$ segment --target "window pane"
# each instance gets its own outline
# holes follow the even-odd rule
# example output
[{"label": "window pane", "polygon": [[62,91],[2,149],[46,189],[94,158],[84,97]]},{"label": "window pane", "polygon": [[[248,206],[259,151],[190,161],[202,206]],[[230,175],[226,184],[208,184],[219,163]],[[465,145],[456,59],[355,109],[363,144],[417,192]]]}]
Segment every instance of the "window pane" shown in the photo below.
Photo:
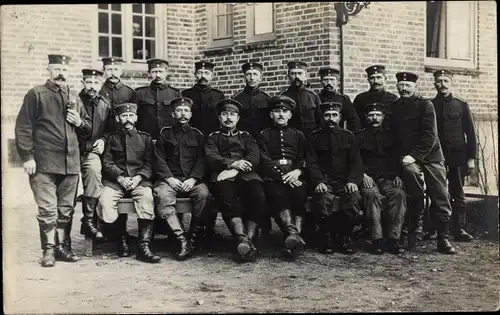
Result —
[{"label": "window pane", "polygon": [[111,29],[113,34],[121,35],[122,31],[122,15],[120,14],[112,14],[111,17]]},{"label": "window pane", "polygon": [[426,56],[435,58],[439,57],[439,46],[445,44],[440,41],[441,35],[441,25],[445,23],[444,18],[442,21],[443,2],[437,1],[432,2],[426,2],[427,7],[427,11],[426,13],[427,17],[426,34],[426,45],[427,49]]},{"label": "window pane", "polygon": [[121,38],[113,37],[112,40],[112,56],[117,57],[123,57],[122,54],[122,40]]},{"label": "window pane", "polygon": [[103,36],[99,36],[99,56],[101,57],[105,57],[109,56],[109,37]]},{"label": "window pane", "polygon": [[260,3],[254,5],[255,27],[254,29],[255,35],[261,34],[272,33],[274,30],[274,24],[273,3]]},{"label": "window pane", "polygon": [[142,13],[143,5],[141,4],[133,4],[132,8],[133,13]]},{"label": "window pane", "polygon": [[134,15],[133,18],[133,25],[132,23],[133,29],[133,36],[143,36],[143,24],[142,26],[143,21],[142,16],[138,15]]},{"label": "window pane", "polygon": [[153,58],[157,57],[156,56],[155,51],[155,41],[153,40],[146,40],[146,59]]},{"label": "window pane", "polygon": [[121,4],[112,4],[111,6],[111,10],[116,11],[121,11]]},{"label": "window pane", "polygon": [[141,39],[133,39],[133,58],[142,60],[146,58],[144,58],[143,47],[143,40]]},{"label": "window pane", "polygon": [[224,15],[217,17],[217,30],[216,37],[218,38],[227,36],[226,21],[226,16]]},{"label": "window pane", "polygon": [[154,14],[155,12],[155,5],[153,4],[145,4],[145,13],[148,14]]},{"label": "window pane", "polygon": [[471,60],[471,28],[473,27],[472,8],[473,3],[469,1],[463,1],[453,2],[451,1],[446,3],[447,7],[448,31],[447,33],[448,37],[448,47],[447,51],[451,59],[456,60]]},{"label": "window pane", "polygon": [[98,4],[98,9],[108,10],[108,4]]},{"label": "window pane", "polygon": [[98,25],[99,33],[109,33],[109,27],[108,14],[106,13],[99,13],[98,16]]},{"label": "window pane", "polygon": [[217,15],[225,14],[226,12],[227,5],[223,3],[218,3],[217,6]]},{"label": "window pane", "polygon": [[146,17],[145,28],[145,36],[148,37],[155,37],[155,18],[153,17]]}]

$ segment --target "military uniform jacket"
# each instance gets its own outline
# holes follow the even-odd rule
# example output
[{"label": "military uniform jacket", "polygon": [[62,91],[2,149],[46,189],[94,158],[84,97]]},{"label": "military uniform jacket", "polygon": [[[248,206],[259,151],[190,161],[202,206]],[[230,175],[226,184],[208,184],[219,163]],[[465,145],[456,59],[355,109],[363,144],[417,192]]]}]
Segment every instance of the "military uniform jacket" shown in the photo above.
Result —
[{"label": "military uniform jacket", "polygon": [[326,89],[322,89],[318,94],[320,98],[321,102],[338,102],[342,104],[341,112],[342,116],[339,125],[344,127],[344,122],[347,122],[347,129],[354,132],[358,131],[361,127],[360,117],[364,117],[362,116],[358,117],[358,114],[354,108],[354,106],[348,96],[344,94],[339,94],[334,91],[330,91]]},{"label": "military uniform jacket", "polygon": [[45,85],[37,86],[28,91],[24,98],[22,106],[16,120],[15,131],[15,137],[17,150],[23,162],[34,159],[36,163],[36,171],[41,172],[59,174],[80,174],[80,161],[78,137],[87,138],[91,133],[91,122],[85,110],[81,104],[76,104],[82,123],[80,127],[76,127],[66,121],[68,100],[70,91],[68,87],[61,88],[52,81],[48,79]]},{"label": "military uniform jacket", "polygon": [[167,126],[172,126],[175,122],[171,114],[172,114],[173,109],[170,103],[172,100],[181,96],[181,94],[179,90],[169,86],[166,84],[159,85],[152,83],[148,86],[140,87],[136,89],[137,101],[138,108],[137,111],[138,118],[136,126],[138,130],[143,131],[151,135],[152,138],[156,140],[158,137],[161,129]]},{"label": "military uniform jacket", "polygon": [[282,175],[296,169],[301,169],[304,174],[305,170],[305,152],[307,144],[306,138],[302,132],[294,128],[287,126],[281,127],[277,126],[273,126],[262,131],[256,138],[260,151],[260,157],[261,161],[259,170],[264,180],[277,181],[282,181]]},{"label": "military uniform jacket", "polygon": [[385,179],[393,179],[397,176],[400,176],[400,168],[401,164],[394,145],[393,136],[392,132],[382,127],[374,128],[370,126],[366,129],[363,129],[355,134],[364,167],[364,173],[373,178],[374,179],[384,178]]},{"label": "military uniform jacket", "polygon": [[[211,133],[207,138],[205,145],[205,150],[207,159],[207,163],[211,173],[210,177],[212,182],[215,182],[217,177],[222,170],[227,170],[230,165],[237,160],[244,159],[250,162],[253,170],[250,172],[240,172],[237,177],[241,176],[242,179],[246,181],[253,180],[261,180],[260,176],[255,171],[259,165],[260,157],[259,147],[253,137],[248,132],[235,130],[231,132],[221,130]],[[233,181],[236,177],[228,180]]]},{"label": "military uniform jacket", "polygon": [[454,97],[451,93],[447,98],[439,94],[432,100],[436,114],[438,133],[443,152],[446,162],[449,166],[458,166],[466,164],[468,159],[472,159],[477,157],[477,144],[476,135],[469,106],[464,100]]},{"label": "military uniform jacket", "polygon": [[343,187],[347,183],[360,184],[364,170],[358,147],[357,147],[354,134],[347,130],[338,127],[333,129],[327,128],[322,128],[313,132],[308,139],[308,144],[306,152],[306,166],[308,170],[312,186],[315,187],[321,183],[335,185],[337,189]]},{"label": "military uniform jacket", "polygon": [[118,176],[133,177],[137,175],[142,175],[143,179],[139,185],[144,186],[151,187],[152,169],[153,144],[151,136],[134,128],[129,131],[121,129],[112,133],[108,136],[107,143],[103,154],[102,163],[103,185],[119,190],[123,188],[117,181]]},{"label": "military uniform jacket", "polygon": [[156,142],[154,150],[153,167],[155,173],[158,180],[163,180],[170,177],[174,177],[178,179],[184,179],[193,178],[200,182],[203,178],[205,174],[204,140],[204,136],[199,130],[188,125],[180,126],[176,124],[174,127],[166,127],[161,130],[160,136]]},{"label": "military uniform jacket", "polygon": [[115,122],[110,103],[103,96],[99,95],[92,99],[82,90],[79,94],[80,101],[92,123],[91,133],[89,137],[85,138],[79,137],[80,155],[85,156],[93,150],[93,145],[96,140],[101,139],[105,141],[110,132],[115,131],[111,129],[114,127],[113,120]]},{"label": "military uniform jacket", "polygon": [[182,91],[182,96],[189,98],[193,101],[192,112],[192,116],[190,123],[193,127],[198,128],[203,134],[207,136],[211,133],[219,130],[220,124],[217,115],[216,105],[220,100],[224,99],[224,93],[221,91],[213,88],[209,86],[203,89],[195,84],[192,88]]},{"label": "military uniform jacket", "polygon": [[289,86],[286,90],[280,93],[291,98],[296,102],[296,106],[292,116],[288,123],[292,127],[301,130],[307,138],[311,132],[321,125],[322,119],[322,115],[320,107],[320,98],[313,91],[309,90],[304,86],[297,88],[293,86]]},{"label": "military uniform jacket", "polygon": [[391,124],[391,119],[392,113],[391,104],[397,100],[398,96],[392,93],[388,92],[384,89],[379,91],[370,89],[370,90],[361,93],[356,96],[353,102],[353,105],[360,119],[362,128],[368,128],[369,126],[366,120],[365,115],[365,111],[364,109],[367,104],[376,103],[374,102],[381,103],[387,106],[387,110],[385,116],[383,124],[385,128],[390,128]]},{"label": "military uniform jacket", "polygon": [[[121,81],[121,80],[114,84],[108,80],[103,84],[103,85],[99,93],[107,99],[111,105],[112,112],[112,116],[115,116],[113,110],[116,105],[126,103],[136,103],[136,94],[134,89]],[[113,118],[112,122],[111,131],[116,131],[119,127],[116,121]]]},{"label": "military uniform jacket", "polygon": [[396,141],[397,152],[399,153],[399,158],[409,155],[419,162],[423,163],[428,162],[439,162],[444,161],[443,155],[437,134],[436,117],[433,104],[430,100],[423,99],[422,97],[414,95],[408,98],[401,98],[395,101],[392,105],[392,115],[391,128]]},{"label": "military uniform jacket", "polygon": [[254,138],[263,130],[271,126],[271,120],[269,114],[269,107],[268,102],[271,97],[259,88],[253,89],[248,86],[246,86],[243,90],[232,97],[234,99],[241,103],[244,109],[240,111],[240,119],[238,123],[240,130],[248,131]]}]

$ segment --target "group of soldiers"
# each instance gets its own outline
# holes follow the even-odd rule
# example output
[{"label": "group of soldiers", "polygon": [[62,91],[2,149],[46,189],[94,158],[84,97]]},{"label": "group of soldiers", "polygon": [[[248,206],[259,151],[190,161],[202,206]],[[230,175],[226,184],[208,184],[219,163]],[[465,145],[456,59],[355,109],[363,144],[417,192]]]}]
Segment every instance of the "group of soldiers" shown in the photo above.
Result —
[{"label": "group of soldiers", "polygon": [[[452,254],[456,252],[449,240],[451,224],[455,241],[471,241],[472,237],[465,231],[464,178],[473,170],[476,153],[475,133],[468,104],[452,94],[453,74],[445,69],[434,72],[435,98],[430,101],[418,96],[417,74],[409,72],[396,73],[399,98],[385,89],[387,77],[385,65],[373,65],[365,69],[371,89],[360,94],[351,102],[349,97],[338,92],[339,70],[328,67],[318,70],[323,89],[317,94],[307,87],[307,65],[299,60],[287,63],[290,86],[273,98],[260,88],[265,66],[254,61],[240,66],[247,85],[230,99],[212,85],[215,63],[203,60],[195,63],[196,82],[192,88],[181,91],[167,84],[168,61],[160,59],[148,59],[149,85],[133,89],[121,81],[123,60],[114,57],[102,58],[103,70],[82,69],[82,89],[77,100],[71,100],[67,79],[70,57],[63,55],[48,55],[49,80],[27,92],[16,122],[16,145],[37,204],[43,267],[54,266],[56,260],[75,262],[80,258],[71,249],[71,227],[80,173],[83,184],[81,233],[100,241],[109,235],[115,236],[119,257],[130,256],[129,239],[126,229],[127,215],[118,213],[118,201],[124,197],[132,197],[138,218],[138,240],[137,259],[151,263],[158,263],[161,258],[152,251],[151,245],[156,219],[166,223],[173,238],[178,241],[177,260],[183,260],[191,256],[203,239],[211,239],[215,233],[215,220],[219,211],[235,241],[235,250],[242,261],[254,261],[259,254],[255,245],[260,228],[268,229],[271,216],[283,232],[285,255],[295,258],[318,235],[320,252],[354,254],[353,227],[361,221],[367,227],[373,252],[401,254],[400,235],[406,217],[409,236],[408,247],[414,250],[416,238],[423,233],[424,195],[430,196],[438,252]],[[192,202],[192,220],[187,234],[175,206],[178,197],[189,197]],[[305,211],[309,195],[311,211]]]}]

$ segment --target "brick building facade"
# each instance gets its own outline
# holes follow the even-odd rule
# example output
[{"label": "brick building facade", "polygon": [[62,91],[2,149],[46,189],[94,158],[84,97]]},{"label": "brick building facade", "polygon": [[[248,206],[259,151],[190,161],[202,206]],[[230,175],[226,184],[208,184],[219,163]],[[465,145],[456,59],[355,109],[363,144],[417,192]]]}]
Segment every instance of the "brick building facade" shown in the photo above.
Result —
[{"label": "brick building facade", "polygon": [[[193,63],[200,58],[208,59],[216,63],[214,86],[222,90],[229,97],[245,86],[239,66],[246,61],[262,62],[265,67],[263,89],[273,95],[287,86],[286,64],[290,59],[308,62],[311,87],[315,90],[319,89],[317,70],[322,66],[340,67],[340,29],[335,23],[336,14],[334,2],[236,4],[161,4],[19,5],[1,6],[1,85],[2,151],[12,153],[8,140],[14,138],[14,123],[25,93],[34,86],[46,82],[47,53],[63,53],[72,57],[69,83],[75,96],[81,88],[80,77],[81,69],[87,67],[102,67],[99,56],[110,54],[121,56],[126,60],[124,81],[134,87],[148,84],[146,59],[153,57],[165,58],[170,61],[169,80],[174,87],[185,89],[194,83]],[[402,70],[413,71],[420,75],[420,92],[425,97],[433,97],[432,72],[438,66],[457,71],[455,93],[469,102],[475,112],[496,112],[498,100],[497,87],[497,62],[496,3],[492,1],[467,1],[458,6],[452,2],[445,2],[434,24],[430,23],[430,2],[373,2],[343,26],[344,92],[352,98],[369,87],[363,69],[374,63],[386,64],[388,72],[388,90],[395,92],[395,73]],[[429,57],[429,24],[440,27],[438,46],[449,51],[440,53],[439,57]]]}]

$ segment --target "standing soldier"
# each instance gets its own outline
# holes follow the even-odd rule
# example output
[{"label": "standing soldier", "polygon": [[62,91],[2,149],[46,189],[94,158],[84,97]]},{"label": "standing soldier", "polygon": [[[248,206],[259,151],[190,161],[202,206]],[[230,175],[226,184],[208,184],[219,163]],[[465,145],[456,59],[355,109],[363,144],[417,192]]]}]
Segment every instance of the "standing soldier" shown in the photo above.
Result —
[{"label": "standing soldier", "polygon": [[16,121],[15,132],[17,150],[23,162],[24,171],[29,175],[29,180],[38,208],[37,219],[39,223],[41,246],[44,254],[40,264],[44,267],[54,267],[56,259],[71,262],[76,262],[80,258],[73,253],[70,247],[71,239],[68,230],[72,223],[72,218],[74,211],[74,202],[77,190],[80,167],[80,161],[78,143],[78,136],[85,138],[89,136],[91,129],[91,123],[83,107],[69,100],[70,90],[66,82],[70,57],[63,55],[48,55],[48,68],[49,78],[45,84],[33,88],[25,95],[24,100]]},{"label": "standing soldier", "polygon": [[337,88],[339,81],[340,70],[329,67],[324,67],[319,70],[319,75],[323,89],[317,94],[320,98],[321,102],[337,102],[342,104],[341,114],[342,118],[340,125],[343,129],[345,126],[345,122],[347,122],[347,129],[354,133],[360,129],[360,119],[349,97],[344,94],[339,94]]},{"label": "standing soldier", "polygon": [[476,135],[470,110],[468,104],[463,100],[454,96],[451,91],[453,79],[453,73],[447,70],[439,70],[434,73],[434,85],[438,93],[436,97],[432,100],[436,113],[438,133],[448,171],[447,175],[452,209],[452,227],[455,241],[471,242],[474,238],[465,231],[466,222],[466,215],[465,211],[466,207],[463,188],[465,176],[470,175],[475,167],[475,160],[477,157],[477,148]]},{"label": "standing soldier", "polygon": [[362,180],[363,172],[363,167],[359,151],[355,141],[355,135],[339,126],[342,104],[335,102],[321,103],[321,109],[323,113],[324,123],[323,127],[313,132],[310,137],[306,154],[306,164],[309,172],[311,184],[314,189],[312,196],[312,206],[318,218],[318,223],[323,243],[322,250],[328,254],[333,252],[332,238],[336,235],[337,244],[344,253],[352,254],[356,251],[351,238],[354,226],[359,219],[361,212],[358,203],[360,198],[358,187]]},{"label": "standing soldier", "polygon": [[449,228],[451,209],[446,184],[446,170],[444,164],[444,158],[438,137],[435,111],[432,102],[416,95],[418,75],[408,72],[400,72],[395,75],[398,81],[397,87],[401,97],[392,104],[392,114],[391,129],[396,139],[396,144],[403,171],[403,180],[406,187],[409,222],[408,226],[410,235],[408,248],[413,249],[416,245],[417,223],[417,216],[424,211],[424,183],[427,188],[427,192],[433,204],[436,228],[438,234],[437,249],[440,253],[455,254],[455,249],[449,241]]},{"label": "standing soldier", "polygon": [[[397,154],[394,150],[393,137],[390,131],[382,127],[386,109],[386,105],[379,103],[365,105],[366,119],[369,123],[367,128],[360,131],[355,135],[359,146],[365,172],[363,178],[361,193],[363,200],[368,228],[372,242],[372,249],[375,254],[383,254],[382,242],[384,234],[388,235],[387,242],[389,251],[395,254],[400,254],[405,251],[399,246],[400,236],[406,210],[406,197],[403,187],[403,183],[400,177],[400,168]],[[386,233],[383,233],[382,224],[383,213],[386,218]],[[381,200],[385,195],[385,203]],[[384,210],[387,205],[388,209]]]},{"label": "standing soldier", "polygon": [[166,83],[167,75],[167,70],[169,65],[168,61],[160,59],[151,59],[147,61],[149,74],[152,80],[150,84],[136,89],[138,110],[137,115],[137,129],[150,134],[153,140],[158,139],[161,129],[167,126],[172,126],[174,122],[172,115],[173,110],[171,104],[172,100],[181,96],[180,90],[172,87]]},{"label": "standing soldier", "polygon": [[84,138],[79,137],[79,142],[81,161],[81,172],[84,194],[83,192],[82,208],[83,216],[81,220],[82,223],[80,233],[95,239],[102,239],[103,235],[95,225],[96,219],[95,215],[99,197],[102,191],[101,158],[108,134],[114,126],[110,121],[115,119],[112,114],[112,109],[110,103],[102,95],[98,94],[102,85],[102,80],[103,72],[98,70],[90,69],[82,69],[83,77],[82,81],[84,88],[79,92],[79,97],[92,123],[92,131],[90,137]]},{"label": "standing soldier", "polygon": [[237,251],[241,259],[252,262],[256,257],[257,251],[252,242],[257,230],[257,224],[260,220],[265,206],[265,197],[260,176],[255,172],[260,160],[259,146],[248,132],[237,130],[236,126],[239,120],[239,113],[242,107],[240,103],[232,99],[223,99],[217,105],[221,127],[219,131],[213,132],[208,136],[205,146],[207,161],[211,174],[211,180],[215,187],[216,198],[220,206],[223,218],[231,233],[237,240]]},{"label": "standing soldier", "polygon": [[[181,249],[176,255],[177,260],[183,260],[190,256],[202,228],[201,221],[204,209],[210,195],[208,188],[202,181],[205,174],[204,145],[204,136],[199,130],[189,125],[192,102],[189,98],[179,98],[172,101],[173,113],[176,123],[173,127],[164,127],[160,133],[160,137],[155,144],[155,151],[153,163],[157,178],[154,189],[158,216],[167,222],[180,244]],[[190,229],[190,240],[187,239],[182,226],[176,214],[175,206],[177,197],[183,195],[192,199],[193,207]]]},{"label": "standing soldier", "polygon": [[[152,169],[153,142],[151,136],[141,131],[137,130],[134,126],[137,119],[137,105],[133,103],[126,103],[115,106],[116,121],[121,125],[118,130],[112,133],[108,137],[103,156],[103,183],[104,187],[99,200],[98,214],[105,223],[112,223],[118,219],[118,203],[120,199],[128,195],[133,199],[139,228],[137,259],[151,263],[158,263],[161,257],[154,255],[150,248],[153,234],[154,204],[151,179],[153,174]],[[128,243],[125,249],[120,241],[118,245],[119,256],[126,256],[122,254],[129,249]]]},{"label": "standing soldier", "polygon": [[300,234],[307,196],[304,179],[302,175],[305,171],[305,151],[307,144],[306,138],[302,132],[288,126],[288,122],[291,117],[295,104],[293,100],[285,96],[276,96],[270,99],[270,115],[274,122],[274,126],[264,130],[257,136],[257,141],[261,154],[261,174],[264,180],[264,186],[266,195],[269,200],[275,219],[285,237],[285,248],[287,253],[293,255],[304,248],[305,243]]},{"label": "standing soldier", "polygon": [[[353,102],[354,107],[357,112],[359,117],[364,117],[365,113],[364,107],[369,104],[377,103],[381,103],[387,106],[384,121],[384,127],[390,128],[390,120],[392,113],[391,104],[398,99],[398,96],[385,90],[387,79],[385,65],[373,65],[365,69],[366,70],[368,83],[370,84],[370,89],[357,95]],[[361,124],[362,128],[368,128],[367,120],[361,119]]]}]

